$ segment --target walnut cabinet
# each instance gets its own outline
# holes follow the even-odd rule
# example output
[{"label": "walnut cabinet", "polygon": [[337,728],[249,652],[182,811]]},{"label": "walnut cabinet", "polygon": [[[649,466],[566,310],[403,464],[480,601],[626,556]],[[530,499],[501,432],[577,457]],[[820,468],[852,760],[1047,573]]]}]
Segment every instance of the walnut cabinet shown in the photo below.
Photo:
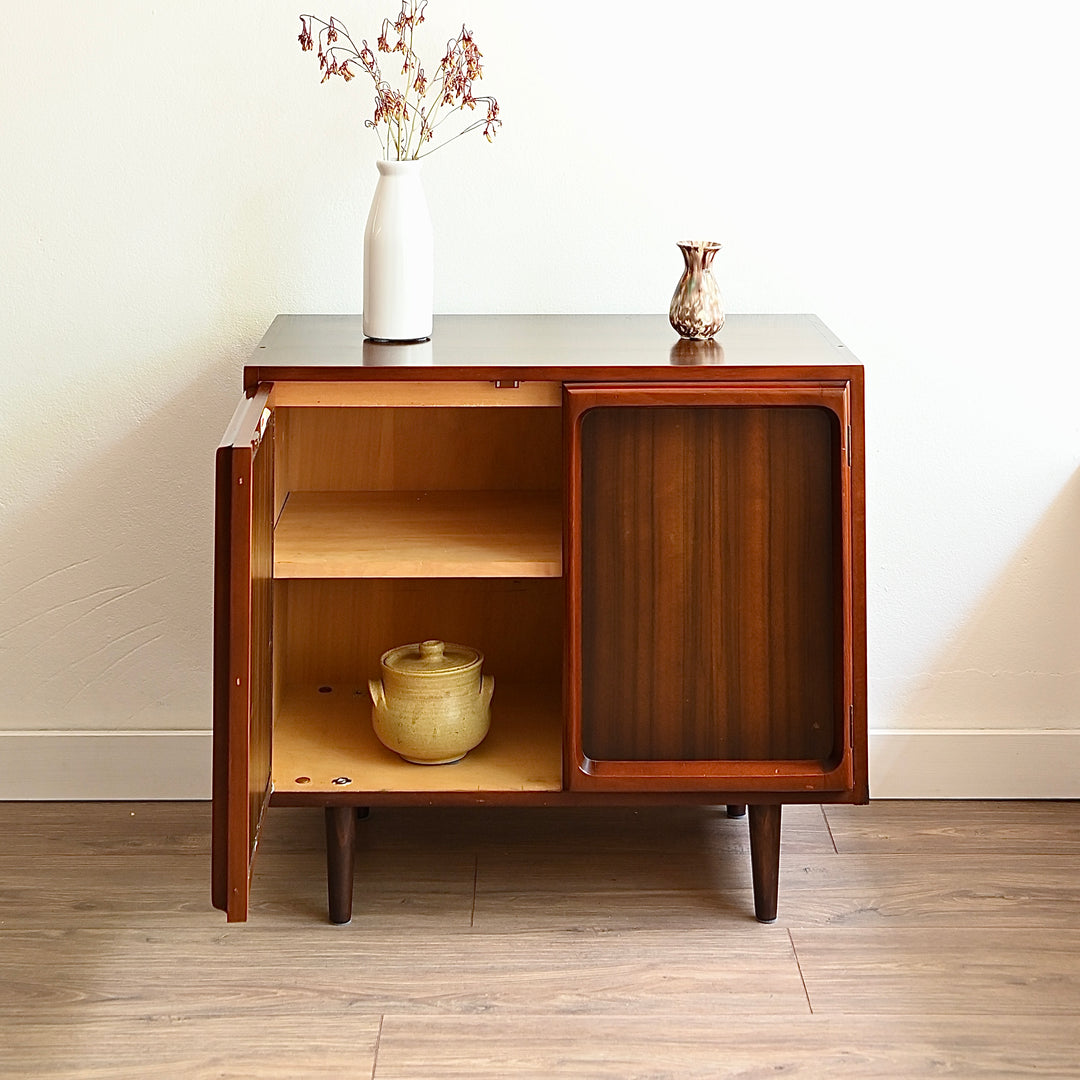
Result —
[{"label": "walnut cabinet", "polygon": [[[279,316],[244,369],[244,394],[217,453],[212,897],[230,920],[245,920],[261,824],[277,804],[325,808],[329,913],[335,923],[351,918],[354,838],[359,808],[391,804],[578,805],[692,802],[727,805],[733,817],[748,806],[756,917],[776,917],[782,803],[867,801],[862,368],[814,316],[732,316],[717,343],[681,343],[660,316],[445,316],[427,343],[389,345],[363,341],[359,316]],[[372,733],[366,685],[385,649],[430,637],[477,646],[496,682],[490,735],[460,763],[443,767],[408,764],[383,747]]]}]

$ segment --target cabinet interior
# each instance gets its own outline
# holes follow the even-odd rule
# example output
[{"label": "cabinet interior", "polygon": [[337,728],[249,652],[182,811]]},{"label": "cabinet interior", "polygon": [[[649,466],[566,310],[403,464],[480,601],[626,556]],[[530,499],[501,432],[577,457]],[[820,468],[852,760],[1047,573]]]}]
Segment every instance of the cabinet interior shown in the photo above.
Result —
[{"label": "cabinet interior", "polygon": [[[294,797],[382,791],[561,790],[562,784],[562,664],[563,646],[561,410],[551,406],[453,405],[439,407],[279,407],[275,410],[274,707],[273,788]],[[379,677],[379,657],[389,648],[430,637],[471,645],[485,655],[484,671],[495,676],[491,732],[480,746],[454,766],[423,766],[407,763],[379,743],[371,730],[367,679]]]}]

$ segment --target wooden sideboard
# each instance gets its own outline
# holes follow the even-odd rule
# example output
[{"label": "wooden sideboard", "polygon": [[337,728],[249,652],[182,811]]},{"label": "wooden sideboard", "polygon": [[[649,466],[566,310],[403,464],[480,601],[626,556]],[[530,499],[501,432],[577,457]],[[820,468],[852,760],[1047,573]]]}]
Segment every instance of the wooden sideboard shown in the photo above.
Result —
[{"label": "wooden sideboard", "polygon": [[[394,346],[364,341],[359,316],[278,316],[244,369],[244,394],[217,452],[212,900],[232,921],[245,920],[261,823],[275,805],[325,808],[330,919],[350,919],[357,813],[378,805],[575,805],[723,803],[737,816],[748,806],[756,916],[764,922],[776,917],[782,803],[867,801],[863,369],[815,316],[734,316],[715,343],[680,342],[663,316],[442,316],[429,342]],[[490,735],[459,764],[410,765],[382,746],[372,733],[367,685],[386,649],[432,637],[478,647],[496,681]]]}]

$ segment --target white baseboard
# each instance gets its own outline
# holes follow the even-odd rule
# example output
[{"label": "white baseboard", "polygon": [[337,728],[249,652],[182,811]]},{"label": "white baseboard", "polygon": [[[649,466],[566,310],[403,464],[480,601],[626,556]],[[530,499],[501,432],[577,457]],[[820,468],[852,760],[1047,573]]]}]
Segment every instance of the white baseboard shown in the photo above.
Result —
[{"label": "white baseboard", "polygon": [[211,732],[207,730],[55,731],[0,731],[0,800],[204,800],[211,795]]},{"label": "white baseboard", "polygon": [[[0,800],[180,800],[209,798],[211,789],[211,733],[207,731],[149,731],[0,731]],[[1080,730],[893,730],[879,729],[870,732],[870,786],[873,799],[1080,799]]]},{"label": "white baseboard", "polygon": [[1080,799],[1080,729],[954,729],[950,730],[880,729],[870,731],[870,789],[872,798],[899,799]]}]

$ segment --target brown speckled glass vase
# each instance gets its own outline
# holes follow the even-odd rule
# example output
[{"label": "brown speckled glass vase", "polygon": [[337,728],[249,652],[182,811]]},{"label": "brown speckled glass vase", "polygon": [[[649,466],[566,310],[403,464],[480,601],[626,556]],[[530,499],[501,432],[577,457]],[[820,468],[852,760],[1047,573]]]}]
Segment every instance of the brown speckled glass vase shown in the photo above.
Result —
[{"label": "brown speckled glass vase", "polygon": [[682,338],[707,341],[717,334],[724,324],[723,303],[719,288],[710,270],[713,258],[722,245],[707,241],[677,242],[684,258],[685,268],[672,298],[669,313],[670,323]]}]

